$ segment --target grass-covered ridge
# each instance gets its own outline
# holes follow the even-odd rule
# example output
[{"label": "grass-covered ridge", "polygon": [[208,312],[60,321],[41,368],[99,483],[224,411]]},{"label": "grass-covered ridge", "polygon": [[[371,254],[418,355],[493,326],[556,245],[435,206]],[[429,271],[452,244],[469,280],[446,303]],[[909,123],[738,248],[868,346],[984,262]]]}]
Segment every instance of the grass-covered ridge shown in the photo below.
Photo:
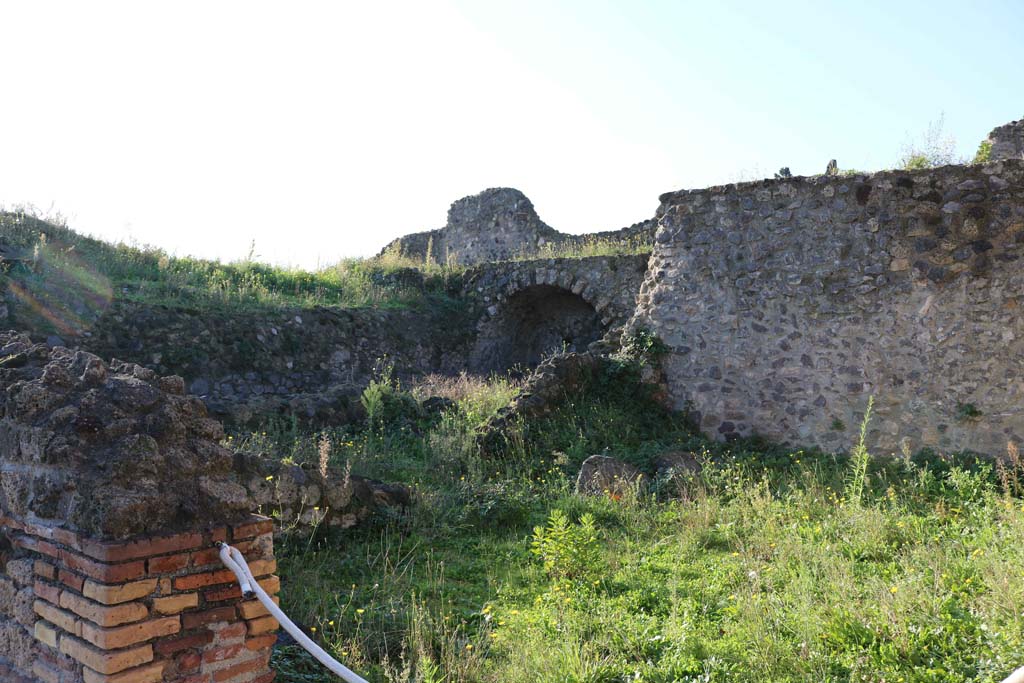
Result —
[{"label": "grass-covered ridge", "polygon": [[[429,259],[414,259],[392,249],[372,258],[349,258],[315,271],[269,265],[249,258],[229,263],[170,255],[156,247],[109,243],[76,233],[60,220],[44,220],[27,211],[0,211],[0,248],[16,262],[0,274],[0,285],[6,292],[18,326],[38,331],[73,334],[86,330],[114,299],[203,310],[306,308],[317,306],[399,308],[448,307],[459,304],[465,268],[452,263],[440,265]],[[642,240],[622,241],[597,236],[561,245],[547,245],[529,259],[629,255],[650,251]]]},{"label": "grass-covered ridge", "polygon": [[4,280],[14,282],[19,297],[56,309],[96,308],[114,297],[159,304],[204,307],[416,306],[434,297],[445,297],[456,285],[461,272],[458,268],[420,263],[391,255],[372,259],[346,259],[316,272],[268,265],[249,259],[228,264],[196,258],[171,256],[158,248],[108,243],[78,234],[65,225],[49,222],[23,212],[0,212],[0,243],[19,252],[27,261],[10,269]]},{"label": "grass-covered ridge", "polygon": [[[623,363],[612,365],[554,413],[514,428],[506,453],[483,457],[476,448],[478,429],[516,390],[514,383],[465,379],[406,389],[388,381],[371,398],[387,418],[358,429],[327,432],[335,462],[384,479],[407,482],[416,492],[413,509],[362,528],[330,533],[292,532],[279,545],[283,606],[337,656],[372,681],[600,682],[743,681],[998,681],[1024,662],[1024,549],[1019,457],[1002,469],[970,458],[944,460],[924,453],[904,461],[835,456],[746,442],[713,445],[694,435],[680,417],[658,408]],[[635,462],[653,479],[649,456],[669,450],[696,450],[705,462],[701,475],[680,481],[656,480],[623,498],[581,498],[571,492],[581,459],[599,451]],[[319,435],[274,430],[248,438],[247,447],[314,462]],[[283,646],[274,654],[280,677],[289,681],[328,682],[328,676],[299,650]],[[451,408],[433,417],[418,410],[416,398],[440,393],[455,400]]]}]

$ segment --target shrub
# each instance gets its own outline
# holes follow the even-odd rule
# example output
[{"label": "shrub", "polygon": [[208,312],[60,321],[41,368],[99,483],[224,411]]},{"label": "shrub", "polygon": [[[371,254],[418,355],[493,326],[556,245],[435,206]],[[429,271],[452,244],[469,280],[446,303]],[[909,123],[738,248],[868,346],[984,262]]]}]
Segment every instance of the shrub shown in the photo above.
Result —
[{"label": "shrub", "polygon": [[628,359],[647,364],[657,363],[669,350],[668,346],[653,332],[645,328],[638,328],[623,336],[620,356]]},{"label": "shrub", "polygon": [[983,140],[979,145],[978,149],[972,162],[974,164],[980,164],[990,161],[992,148],[992,143],[987,140]]},{"label": "shrub", "polygon": [[593,516],[588,513],[582,515],[578,524],[572,524],[563,510],[556,509],[551,512],[546,526],[538,526],[534,528],[531,552],[541,560],[545,571],[552,580],[572,580],[587,581],[596,575],[600,558],[597,540],[597,531]]},{"label": "shrub", "polygon": [[930,122],[926,131],[919,140],[905,143],[897,166],[904,170],[919,170],[957,163],[961,161],[956,154],[956,143],[954,137],[943,132],[944,124],[944,115],[940,115],[937,120]]},{"label": "shrub", "polygon": [[387,426],[406,424],[417,419],[420,415],[419,404],[411,394],[401,389],[399,382],[393,378],[393,367],[389,365],[384,367],[362,392],[360,402],[366,412],[368,425],[375,430],[380,430]]}]

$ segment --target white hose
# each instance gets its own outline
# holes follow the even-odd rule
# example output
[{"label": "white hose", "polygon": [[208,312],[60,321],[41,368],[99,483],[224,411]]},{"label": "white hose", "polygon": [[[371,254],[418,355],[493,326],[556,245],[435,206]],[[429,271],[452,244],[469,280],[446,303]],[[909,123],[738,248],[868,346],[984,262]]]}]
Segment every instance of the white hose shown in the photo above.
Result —
[{"label": "white hose", "polygon": [[328,669],[349,683],[368,683],[365,679],[359,676],[333,658],[299,629],[272,600],[255,579],[243,555],[234,547],[220,543],[220,557],[225,566],[232,570],[238,580],[243,596],[248,597],[255,596],[286,631],[308,652]]},{"label": "white hose", "polygon": [[1008,677],[1001,683],[1024,683],[1024,666],[1015,671]]}]

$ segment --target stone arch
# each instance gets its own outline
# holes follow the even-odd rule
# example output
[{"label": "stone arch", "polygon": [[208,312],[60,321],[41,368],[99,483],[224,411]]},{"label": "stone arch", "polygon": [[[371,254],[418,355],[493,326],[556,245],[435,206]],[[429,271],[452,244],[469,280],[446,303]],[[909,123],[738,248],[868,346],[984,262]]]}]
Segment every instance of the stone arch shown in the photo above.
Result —
[{"label": "stone arch", "polygon": [[475,372],[503,371],[515,368],[527,369],[535,366],[549,353],[562,350],[583,351],[591,343],[601,338],[613,321],[608,309],[610,302],[584,279],[551,270],[534,270],[514,274],[497,294],[478,325],[477,341],[470,359],[470,369]]}]

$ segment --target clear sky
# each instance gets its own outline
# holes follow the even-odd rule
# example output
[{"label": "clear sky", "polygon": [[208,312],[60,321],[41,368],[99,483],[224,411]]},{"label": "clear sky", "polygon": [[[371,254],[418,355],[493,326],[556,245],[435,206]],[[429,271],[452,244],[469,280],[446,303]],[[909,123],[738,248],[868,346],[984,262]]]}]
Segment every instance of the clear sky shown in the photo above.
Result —
[{"label": "clear sky", "polygon": [[784,2],[566,0],[359,2],[68,2],[0,0],[0,203],[8,207],[26,203],[67,216],[71,227],[98,237],[157,245],[173,253],[230,259],[245,257],[253,240],[262,260],[311,267],[347,256],[372,254],[397,235],[442,226],[450,202],[488,187],[513,186],[528,194],[546,223],[569,233],[614,229],[652,216],[660,193],[769,174],[786,165],[796,174],[821,173],[831,157],[843,168],[870,170],[893,166],[902,148],[941,116],[961,155],[970,156],[992,127],[1024,116],[1024,1]]}]

